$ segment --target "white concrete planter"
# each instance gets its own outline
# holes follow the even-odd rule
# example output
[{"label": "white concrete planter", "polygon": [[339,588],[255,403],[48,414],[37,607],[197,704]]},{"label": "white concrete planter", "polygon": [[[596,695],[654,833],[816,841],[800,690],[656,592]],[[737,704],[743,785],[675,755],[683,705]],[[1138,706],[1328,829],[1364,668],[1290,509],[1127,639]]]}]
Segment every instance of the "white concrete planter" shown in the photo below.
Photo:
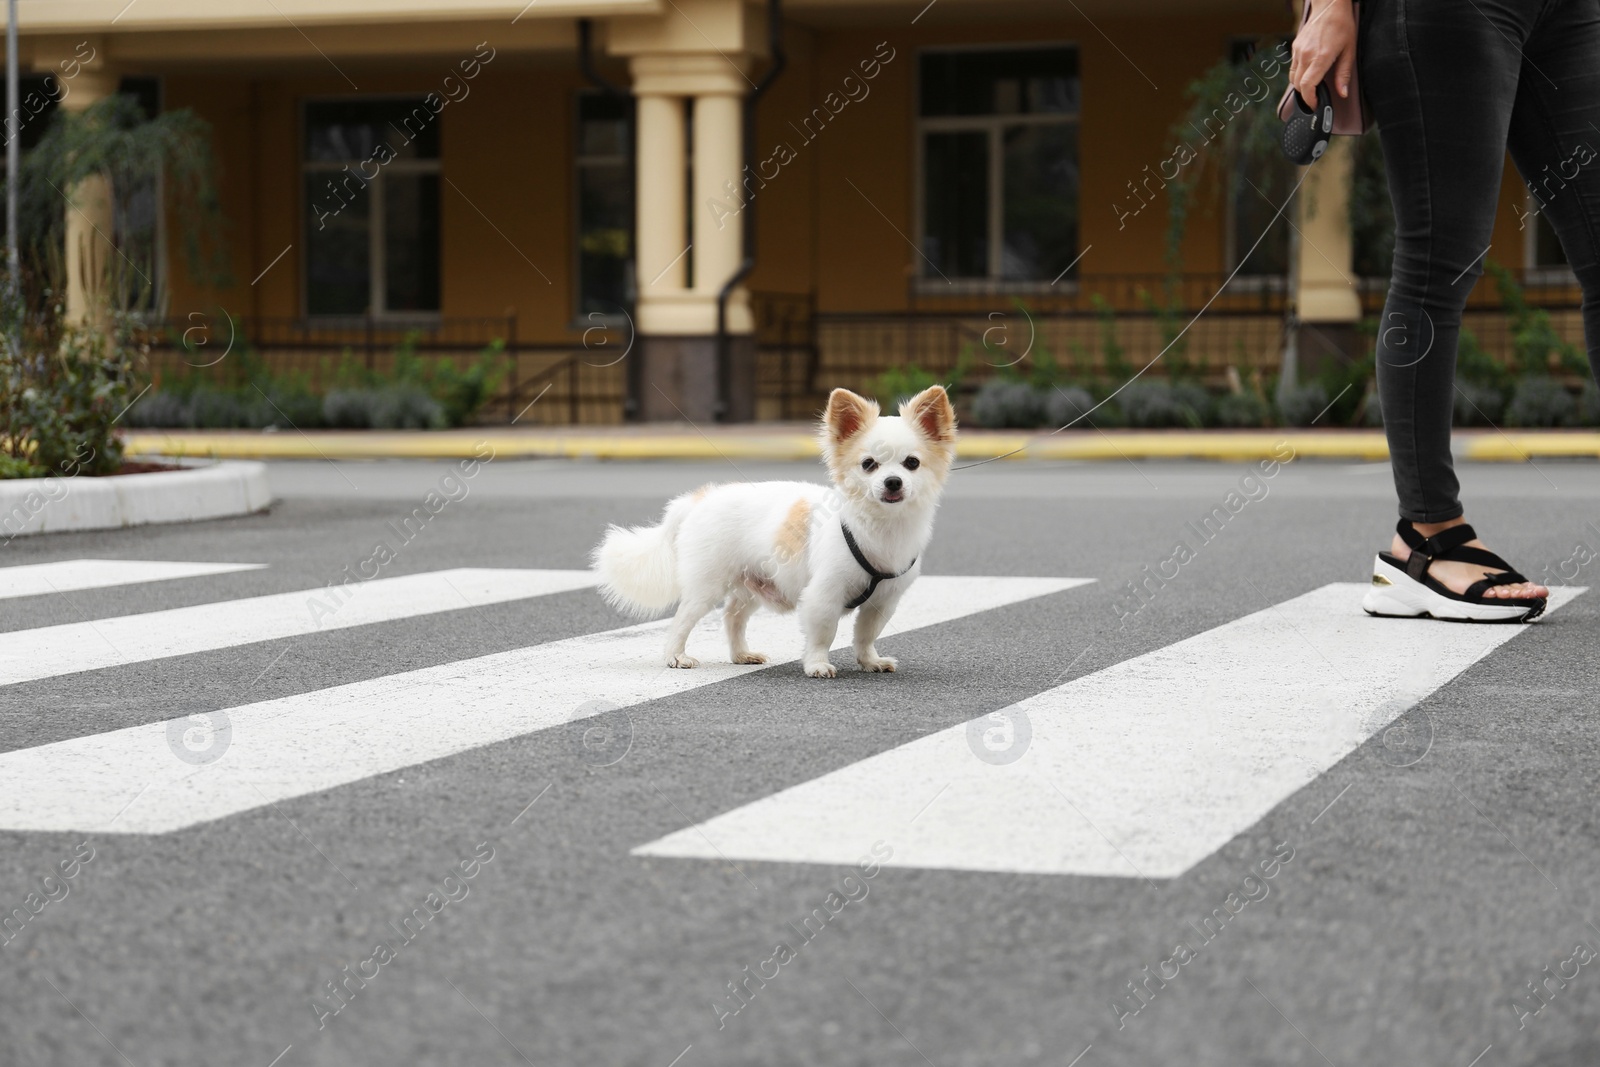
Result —
[{"label": "white concrete planter", "polygon": [[264,463],[252,461],[226,461],[178,470],[92,478],[86,477],[0,480],[0,540],[25,534],[119,528],[146,524],[184,522],[244,515],[266,508],[272,501]]}]

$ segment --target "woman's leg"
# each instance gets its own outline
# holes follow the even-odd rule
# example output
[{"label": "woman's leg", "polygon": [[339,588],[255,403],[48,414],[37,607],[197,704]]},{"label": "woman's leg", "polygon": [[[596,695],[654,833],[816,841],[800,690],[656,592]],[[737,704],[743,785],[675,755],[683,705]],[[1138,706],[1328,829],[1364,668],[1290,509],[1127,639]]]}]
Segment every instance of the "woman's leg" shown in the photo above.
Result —
[{"label": "woman's leg", "polygon": [[1450,450],[1456,352],[1462,311],[1488,251],[1502,177],[1504,155],[1521,71],[1518,43],[1527,33],[1513,18],[1493,21],[1505,4],[1482,2],[1482,14],[1453,0],[1377,0],[1360,49],[1361,78],[1380,130],[1395,219],[1394,266],[1376,345],[1377,380],[1402,517],[1424,523],[1440,523],[1463,515]]},{"label": "woman's leg", "polygon": [[[1396,224],[1394,267],[1376,343],[1376,375],[1401,515],[1426,536],[1464,521],[1450,447],[1456,357],[1462,311],[1489,252],[1514,104],[1523,74],[1522,45],[1530,35],[1537,5],[1509,0],[1476,0],[1468,6],[1452,0],[1379,0],[1366,6],[1359,53],[1361,80],[1379,127]],[[1439,561],[1429,572],[1459,593],[1485,574],[1485,567]],[[1543,595],[1543,589],[1523,585],[1492,588],[1492,596]],[[1391,550],[1403,560],[1410,552],[1396,535]]]},{"label": "woman's leg", "polygon": [[[1524,180],[1533,188],[1537,208],[1552,224],[1583,291],[1583,318],[1591,371],[1600,377],[1600,0],[1557,0],[1534,30],[1524,50],[1525,56],[1509,134],[1509,149]],[[1535,225],[1532,214],[1523,225]]]}]

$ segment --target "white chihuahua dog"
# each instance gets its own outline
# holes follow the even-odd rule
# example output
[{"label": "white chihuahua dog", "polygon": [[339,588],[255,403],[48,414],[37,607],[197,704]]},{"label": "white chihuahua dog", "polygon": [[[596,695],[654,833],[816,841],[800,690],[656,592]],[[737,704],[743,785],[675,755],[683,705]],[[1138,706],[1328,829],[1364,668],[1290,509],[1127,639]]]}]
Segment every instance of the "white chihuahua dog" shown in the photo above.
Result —
[{"label": "white chihuahua dog", "polygon": [[874,643],[919,572],[919,560],[931,537],[934,519],[955,452],[956,418],[944,388],[935,385],[901,404],[899,417],[880,416],[878,404],[841,388],[832,391],[819,429],[823,453],[834,487],[802,482],[765,482],[709,486],[673,499],[656,527],[610,528],[592,556],[603,596],[614,606],[633,617],[649,617],[677,604],[664,651],[667,666],[693,669],[699,662],[685,653],[689,633],[706,614],[726,601],[725,621],[732,663],[765,663],[768,657],[747,647],[745,626],[762,602],[780,613],[798,609],[805,640],[802,668],[809,677],[833,677],[837,673],[828,656],[842,616],[857,608],[853,648],[862,671],[893,672],[897,661],[878,653]]}]

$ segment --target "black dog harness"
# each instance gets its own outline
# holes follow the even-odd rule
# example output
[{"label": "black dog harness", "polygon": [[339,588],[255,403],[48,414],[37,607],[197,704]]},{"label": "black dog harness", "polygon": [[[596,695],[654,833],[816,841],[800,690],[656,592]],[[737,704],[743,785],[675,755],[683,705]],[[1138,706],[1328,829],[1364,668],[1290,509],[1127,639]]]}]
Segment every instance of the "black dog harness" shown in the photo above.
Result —
[{"label": "black dog harness", "polygon": [[870,577],[870,583],[862,593],[846,605],[845,611],[853,610],[859,607],[872,597],[878,586],[883,581],[899,578],[909,571],[916,563],[915,557],[906,569],[898,574],[891,574],[877,570],[865,557],[848,526],[841,522],[841,529],[848,548],[858,564]]}]

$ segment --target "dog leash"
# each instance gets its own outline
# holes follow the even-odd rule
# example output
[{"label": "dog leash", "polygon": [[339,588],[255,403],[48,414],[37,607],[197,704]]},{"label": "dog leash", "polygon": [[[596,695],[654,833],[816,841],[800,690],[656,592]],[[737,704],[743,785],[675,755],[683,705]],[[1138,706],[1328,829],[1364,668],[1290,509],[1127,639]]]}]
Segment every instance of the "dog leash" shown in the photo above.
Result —
[{"label": "dog leash", "polygon": [[858,608],[872,596],[882,581],[895,579],[904,575],[917,563],[915,557],[906,569],[898,574],[885,573],[874,568],[864,555],[850,530],[846,524],[841,523],[841,529],[847,546],[858,564],[869,575],[871,580],[865,591],[847,604],[845,610],[849,611]]}]

